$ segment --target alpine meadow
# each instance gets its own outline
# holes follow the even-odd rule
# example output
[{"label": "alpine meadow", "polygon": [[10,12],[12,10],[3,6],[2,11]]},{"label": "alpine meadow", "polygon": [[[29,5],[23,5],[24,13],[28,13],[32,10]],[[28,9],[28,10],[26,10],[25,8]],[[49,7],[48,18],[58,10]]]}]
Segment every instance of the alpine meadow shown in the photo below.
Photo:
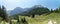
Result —
[{"label": "alpine meadow", "polygon": [[0,0],[0,24],[60,24],[60,0]]}]

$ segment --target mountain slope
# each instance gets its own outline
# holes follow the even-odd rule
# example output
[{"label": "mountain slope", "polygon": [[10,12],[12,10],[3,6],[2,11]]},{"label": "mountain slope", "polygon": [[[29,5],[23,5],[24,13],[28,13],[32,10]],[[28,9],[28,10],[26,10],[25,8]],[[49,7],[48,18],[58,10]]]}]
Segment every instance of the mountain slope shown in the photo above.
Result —
[{"label": "mountain slope", "polygon": [[11,14],[9,15],[12,15],[20,13],[24,11],[25,10],[19,7],[17,7],[9,13]]}]

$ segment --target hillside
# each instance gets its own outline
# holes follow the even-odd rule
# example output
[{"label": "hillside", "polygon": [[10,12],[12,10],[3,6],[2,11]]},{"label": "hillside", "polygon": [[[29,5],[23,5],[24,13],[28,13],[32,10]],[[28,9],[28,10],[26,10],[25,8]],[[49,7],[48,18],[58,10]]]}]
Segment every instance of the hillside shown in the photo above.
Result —
[{"label": "hillside", "polygon": [[25,10],[19,7],[14,8],[16,9],[10,11],[9,15],[12,15],[20,13],[24,11]]},{"label": "hillside", "polygon": [[[54,24],[54,23],[59,24],[60,24],[60,13],[52,13],[48,15],[43,14],[45,15],[37,16],[34,17],[36,18],[26,17],[25,15],[26,21],[27,19],[28,24],[49,24],[47,23],[51,20],[53,23]],[[23,18],[25,16],[21,16],[18,18]]]},{"label": "hillside", "polygon": [[[35,16],[35,18],[32,18],[27,16],[21,16],[19,15],[20,24],[21,22],[22,24],[21,19],[23,19],[25,17],[26,20],[28,24],[60,24],[60,13],[52,13],[47,15],[45,14],[39,16]],[[17,24],[17,20],[13,20],[15,19],[12,20],[13,24]],[[4,23],[3,21],[1,24]]]},{"label": "hillside", "polygon": [[23,12],[31,10],[31,8],[23,8],[25,9],[18,7],[17,7],[13,10],[11,10],[7,11],[8,15],[12,15],[19,14]]}]

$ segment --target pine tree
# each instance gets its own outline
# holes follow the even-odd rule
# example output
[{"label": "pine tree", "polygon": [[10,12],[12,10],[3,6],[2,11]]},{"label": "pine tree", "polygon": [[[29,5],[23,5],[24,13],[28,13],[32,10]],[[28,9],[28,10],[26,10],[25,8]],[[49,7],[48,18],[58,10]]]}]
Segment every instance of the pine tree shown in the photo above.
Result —
[{"label": "pine tree", "polygon": [[52,12],[53,12],[52,8],[51,11]]},{"label": "pine tree", "polygon": [[25,16],[22,20],[21,18],[23,24],[28,24],[25,18]]},{"label": "pine tree", "polygon": [[8,22],[8,18],[5,7],[3,5],[2,7],[2,11],[1,9],[2,14],[1,12],[3,20],[7,22]]},{"label": "pine tree", "polygon": [[17,20],[19,21],[16,21],[20,24],[19,16],[17,16]]},{"label": "pine tree", "polygon": [[0,17],[2,17],[2,10],[0,5]]}]

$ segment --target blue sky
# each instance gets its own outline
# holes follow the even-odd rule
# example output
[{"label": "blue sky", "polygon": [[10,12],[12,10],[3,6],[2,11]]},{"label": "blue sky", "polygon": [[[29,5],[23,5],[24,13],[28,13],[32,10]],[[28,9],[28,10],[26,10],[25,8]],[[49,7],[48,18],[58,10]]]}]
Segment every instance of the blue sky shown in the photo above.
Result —
[{"label": "blue sky", "polygon": [[7,10],[12,10],[17,7],[26,8],[31,7],[35,5],[41,5],[49,8],[49,9],[53,8],[51,9],[56,9],[60,4],[60,0],[0,0],[0,5],[4,5],[5,6]]}]

